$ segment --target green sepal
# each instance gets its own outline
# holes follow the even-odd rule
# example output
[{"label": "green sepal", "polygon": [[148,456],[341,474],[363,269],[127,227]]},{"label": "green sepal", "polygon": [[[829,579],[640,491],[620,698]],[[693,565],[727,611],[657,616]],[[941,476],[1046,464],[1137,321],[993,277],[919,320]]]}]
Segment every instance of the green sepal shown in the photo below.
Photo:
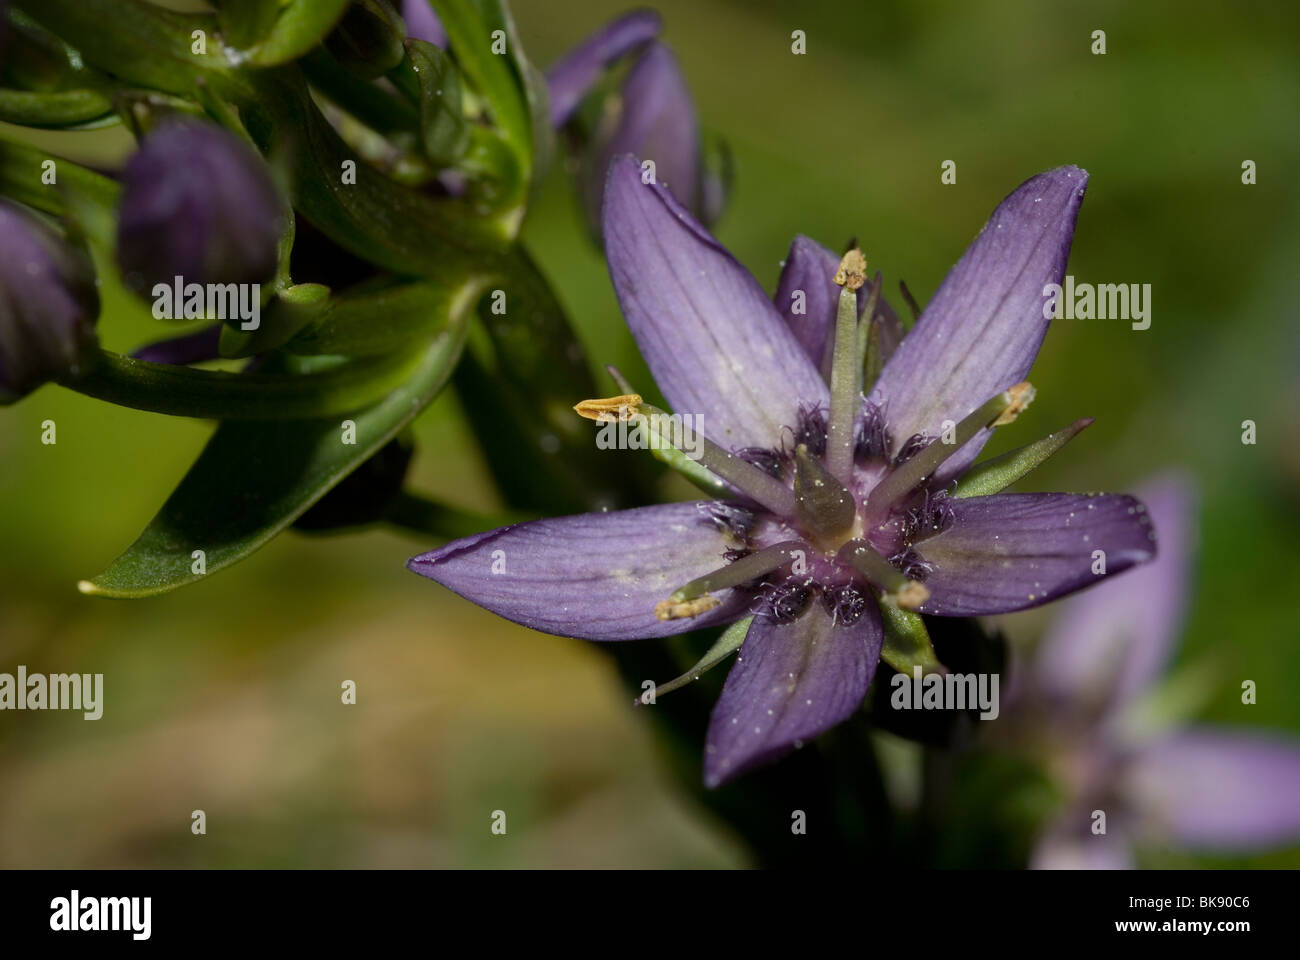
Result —
[{"label": "green sepal", "polygon": [[330,288],[320,284],[308,283],[290,286],[278,291],[263,307],[258,328],[250,331],[239,330],[237,318],[228,319],[222,327],[219,344],[219,354],[226,358],[239,358],[267,352],[283,345],[323,315],[330,301]]},{"label": "green sepal", "polygon": [[[418,354],[415,372],[385,399],[350,418],[355,428],[355,443],[343,443],[345,425],[339,417],[257,423],[223,422],[190,470],[140,537],[99,576],[79,584],[81,592],[120,598],[155,595],[198,580],[243,559],[282,531],[360,464],[369,459],[411,422],[444,386],[463,348],[466,316],[450,316],[446,328]],[[204,550],[205,574],[195,573],[194,550]]]},{"label": "green sepal", "polygon": [[912,676],[914,667],[920,666],[924,674],[943,670],[935,654],[928,631],[922,617],[914,612],[901,609],[889,596],[880,596],[879,605],[884,632],[881,658],[895,670],[908,676]]},{"label": "green sepal", "polygon": [[98,120],[111,113],[113,108],[112,100],[101,92],[92,90],[70,90],[45,93],[0,89],[0,121],[26,126],[55,128],[78,126]]},{"label": "green sepal", "polygon": [[276,22],[282,5],[281,0],[214,0],[214,4],[218,9],[218,20],[226,42],[238,49],[245,50],[254,46],[266,37]]},{"label": "green sepal", "polygon": [[[718,639],[692,668],[674,679],[656,686],[653,691],[653,696],[656,700],[660,695],[674,691],[698,679],[705,673],[724,661],[743,644],[753,617],[747,617],[732,624],[720,635]],[[636,703],[642,702],[638,696]]]},{"label": "green sepal", "polygon": [[1067,426],[1039,440],[978,464],[965,473],[958,483],[951,496],[962,498],[993,495],[1030,473],[1058,451],[1075,436],[1092,423],[1093,418],[1082,418]]}]

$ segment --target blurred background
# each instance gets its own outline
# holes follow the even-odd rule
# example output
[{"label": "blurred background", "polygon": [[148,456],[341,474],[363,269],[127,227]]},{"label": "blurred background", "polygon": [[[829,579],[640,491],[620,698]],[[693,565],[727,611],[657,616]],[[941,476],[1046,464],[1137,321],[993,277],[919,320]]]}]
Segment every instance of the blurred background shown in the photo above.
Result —
[{"label": "blurred background", "polygon": [[[954,2],[929,4],[671,0],[659,4],[707,132],[725,137],[735,155],[736,185],[718,235],[770,290],[796,231],[838,248],[855,235],[892,290],[902,277],[924,304],[1000,199],[1031,174],[1067,162],[1091,172],[1068,270],[1080,281],[1152,284],[1151,329],[1115,320],[1057,320],[1033,371],[1037,402],[988,452],[1016,446],[1087,414],[1098,421],[1019,490],[1125,490],[1171,465],[1190,472],[1202,494],[1194,602],[1175,665],[1211,660],[1221,681],[1200,718],[1217,723],[1300,731],[1300,630],[1291,602],[1300,579],[1300,316],[1295,283],[1299,255],[1300,9],[1291,4]],[[672,779],[628,687],[597,648],[510,625],[404,570],[404,560],[432,544],[386,530],[323,539],[286,534],[231,570],[157,599],[121,602],[80,596],[75,582],[99,571],[139,533],[202,447],[210,425],[108,407],[50,385],[0,416],[0,671],[104,673],[105,714],[97,723],[63,712],[0,714],[0,867],[745,866],[746,846]],[[531,213],[524,237],[568,308],[595,365],[613,362],[646,383],[599,256],[586,236],[568,174],[557,164]],[[501,506],[453,397],[445,394],[417,423],[416,488],[469,509]],[[625,6],[606,0],[536,0],[514,4],[530,57],[543,66]],[[33,135],[41,145],[77,159],[113,164],[132,146],[120,132]],[[167,333],[164,325],[118,320],[109,302],[99,325],[104,345],[122,351]],[[1157,848],[1143,852],[1143,865],[1300,865],[1296,849],[1248,859],[1203,859]],[[1013,641],[1030,642],[1051,615],[1052,608],[1001,618]],[[207,836],[190,835],[193,809],[207,812]],[[495,809],[508,811],[507,836],[488,831]],[[1240,704],[1243,679],[1257,681],[1258,704]],[[43,420],[57,421],[57,445],[39,443]],[[357,682],[357,705],[340,705],[342,681]],[[790,54],[792,30],[806,31],[807,55]],[[1257,185],[1241,184],[1242,161],[1257,163]],[[942,161],[956,162],[957,184],[940,184]],[[1244,419],[1257,423],[1258,444],[1241,444]],[[1089,52],[1096,29],[1106,30],[1106,55]]]}]

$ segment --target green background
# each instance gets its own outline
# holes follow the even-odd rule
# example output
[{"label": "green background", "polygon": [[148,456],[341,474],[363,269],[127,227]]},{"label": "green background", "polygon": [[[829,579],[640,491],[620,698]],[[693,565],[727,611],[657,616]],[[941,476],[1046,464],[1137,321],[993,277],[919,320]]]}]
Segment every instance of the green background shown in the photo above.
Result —
[{"label": "green background", "polygon": [[[770,290],[796,231],[836,248],[855,235],[891,289],[903,277],[924,303],[1000,199],[1032,173],[1067,162],[1091,172],[1069,268],[1078,281],[1152,284],[1152,327],[1134,332],[1126,321],[1058,320],[1032,373],[1039,397],[992,453],[1089,414],[1098,422],[1019,489],[1124,490],[1171,466],[1190,472],[1202,495],[1197,587],[1177,665],[1211,661],[1217,681],[1205,721],[1300,729],[1300,635],[1291,603],[1300,580],[1300,389],[1296,291],[1300,89],[1299,20],[1294,3],[805,3],[686,0],[658,4],[708,130],[728,140],[738,177],[719,236]],[[109,407],[49,386],[0,416],[0,671],[105,673],[105,718],[90,723],[71,713],[0,713],[0,866],[727,866],[747,863],[745,848],[671,781],[627,689],[598,649],[511,626],[402,569],[428,542],[384,530],[329,539],[285,535],[239,566],[159,599],[118,602],[79,596],[74,583],[99,571],[139,532],[203,445],[211,426]],[[554,169],[524,233],[579,328],[593,361],[639,370],[601,259],[586,237],[568,175]],[[432,495],[477,510],[499,503],[453,398],[445,395],[420,421],[413,484]],[[516,13],[532,59],[543,65],[624,7],[594,0],[518,3]],[[68,155],[110,163],[130,147],[122,133],[37,135],[34,140]],[[167,333],[163,324],[128,319],[109,302],[99,328],[106,347],[124,350]],[[1013,639],[1032,639],[1051,609],[1002,618]],[[1146,863],[1222,864],[1155,849]],[[494,838],[488,828],[493,809],[507,810],[509,834]],[[1281,851],[1251,862],[1300,866],[1300,853]],[[358,705],[339,704],[340,682],[357,681]],[[206,810],[208,835],[190,835],[191,810]],[[1258,704],[1240,704],[1241,680],[1258,683]],[[792,30],[807,32],[807,55],[791,55]],[[43,420],[57,422],[57,445],[39,443]],[[957,184],[940,184],[942,161],[956,161]],[[1257,185],[1241,184],[1242,161],[1257,163]],[[1257,423],[1257,445],[1241,444],[1244,419]],[[1106,30],[1107,54],[1090,53],[1095,29]]]}]

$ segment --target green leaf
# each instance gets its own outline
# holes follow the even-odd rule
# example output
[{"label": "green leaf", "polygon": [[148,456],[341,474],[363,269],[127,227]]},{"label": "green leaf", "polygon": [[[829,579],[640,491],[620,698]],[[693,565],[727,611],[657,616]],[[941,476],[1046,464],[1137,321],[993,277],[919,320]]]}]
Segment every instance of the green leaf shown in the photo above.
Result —
[{"label": "green leaf", "polygon": [[879,605],[884,629],[884,638],[881,657],[894,669],[910,677],[914,667],[920,666],[924,674],[943,670],[936,656],[927,630],[922,617],[914,612],[901,609],[889,596],[881,596]]},{"label": "green leaf", "polygon": [[952,495],[962,498],[993,495],[1027,475],[1052,456],[1074,437],[1093,422],[1092,418],[1083,418],[1037,441],[975,465],[959,481]]},{"label": "green leaf", "polygon": [[[463,348],[467,317],[451,315],[446,328],[419,355],[416,373],[381,402],[354,416],[356,444],[344,444],[340,418],[258,423],[223,423],[173,494],[139,538],[100,575],[77,586],[84,593],[115,597],[142,597],[169,591],[239,562],[283,530],[343,478],[397,435],[442,389]],[[194,573],[195,550],[204,550],[205,574]]]},{"label": "green leaf", "polygon": [[[439,198],[394,182],[350,149],[316,107],[299,72],[290,70],[259,74],[259,105],[265,112],[253,111],[247,119],[249,131],[267,153],[282,142],[287,151],[296,208],[315,226],[343,248],[368,261],[403,275],[440,275],[448,271],[472,273],[484,262],[484,255],[501,252],[513,242],[522,219],[522,207],[488,218],[456,198]],[[355,173],[355,183],[343,176],[349,170]]]},{"label": "green leaf", "polygon": [[250,62],[259,67],[269,67],[287,63],[301,56],[321,42],[342,16],[351,0],[293,0],[283,10],[264,39],[251,51]]},{"label": "green leaf", "polygon": [[[232,63],[220,39],[216,17],[210,14],[183,14],[140,0],[15,0],[15,5],[35,21],[78,50],[87,62],[125,81],[170,93],[187,94],[193,91],[197,75],[204,74],[211,82],[226,77],[233,83]],[[202,31],[204,53],[195,53],[195,31]],[[325,0],[309,0],[313,4],[325,5]]]}]

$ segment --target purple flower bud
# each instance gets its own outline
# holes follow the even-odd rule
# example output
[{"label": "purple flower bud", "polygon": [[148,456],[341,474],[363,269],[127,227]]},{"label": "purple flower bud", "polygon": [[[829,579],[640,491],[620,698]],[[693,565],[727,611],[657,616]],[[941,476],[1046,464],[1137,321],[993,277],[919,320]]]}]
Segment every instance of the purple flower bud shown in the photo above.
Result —
[{"label": "purple flower bud", "polygon": [[144,295],[157,283],[171,284],[178,275],[187,283],[259,283],[271,279],[277,267],[279,243],[284,224],[282,203],[265,163],[254,151],[232,134],[214,125],[189,119],[169,119],[152,132],[125,168],[118,227],[117,261],[127,285]]},{"label": "purple flower bud", "polygon": [[446,49],[448,39],[445,30],[430,4],[429,0],[404,0],[402,7],[402,15],[405,22],[408,37],[421,40],[441,48]]},{"label": "purple flower bud", "polygon": [[47,381],[76,370],[97,343],[94,328],[99,308],[93,265],[86,253],[62,240],[53,230],[17,206],[0,200],[0,402],[12,403]]}]

